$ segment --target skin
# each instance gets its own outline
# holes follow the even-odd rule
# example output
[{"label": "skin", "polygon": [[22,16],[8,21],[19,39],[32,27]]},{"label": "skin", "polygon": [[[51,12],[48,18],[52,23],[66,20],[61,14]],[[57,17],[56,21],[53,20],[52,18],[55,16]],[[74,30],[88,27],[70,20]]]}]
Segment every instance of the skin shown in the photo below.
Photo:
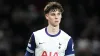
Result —
[{"label": "skin", "polygon": [[61,21],[62,15],[62,13],[57,9],[54,11],[50,11],[49,13],[45,14],[45,16],[48,21],[48,23],[47,30],[49,34],[54,35],[58,33],[59,31],[59,25]]}]

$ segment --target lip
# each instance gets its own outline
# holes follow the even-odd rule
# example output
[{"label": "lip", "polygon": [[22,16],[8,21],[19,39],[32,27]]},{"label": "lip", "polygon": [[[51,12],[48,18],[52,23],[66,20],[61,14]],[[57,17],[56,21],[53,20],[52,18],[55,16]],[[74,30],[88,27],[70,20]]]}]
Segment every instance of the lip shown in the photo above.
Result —
[{"label": "lip", "polygon": [[59,21],[54,21],[57,22]]}]

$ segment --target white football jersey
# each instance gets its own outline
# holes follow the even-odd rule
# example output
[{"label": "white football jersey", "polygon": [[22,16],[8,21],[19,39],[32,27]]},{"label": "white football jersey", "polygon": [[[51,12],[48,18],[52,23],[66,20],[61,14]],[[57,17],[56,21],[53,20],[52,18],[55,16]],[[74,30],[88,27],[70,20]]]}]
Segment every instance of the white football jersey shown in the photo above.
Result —
[{"label": "white football jersey", "polygon": [[[35,32],[33,32],[28,44],[27,48],[27,52],[30,52],[29,53],[34,55],[35,56],[69,56],[67,55],[71,56],[74,56],[74,46],[72,38],[67,34],[63,31],[62,30],[58,30],[60,31],[55,35],[51,35],[47,32],[47,28],[44,28]],[[27,53],[26,55],[27,56],[32,56]]]}]

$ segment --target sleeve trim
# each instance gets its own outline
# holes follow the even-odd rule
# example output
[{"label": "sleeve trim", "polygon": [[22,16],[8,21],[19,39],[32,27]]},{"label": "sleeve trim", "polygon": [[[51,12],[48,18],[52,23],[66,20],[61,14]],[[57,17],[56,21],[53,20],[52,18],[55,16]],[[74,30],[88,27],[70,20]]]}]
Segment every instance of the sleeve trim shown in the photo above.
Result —
[{"label": "sleeve trim", "polygon": [[27,46],[27,51],[31,53],[34,53],[34,51],[29,49]]}]

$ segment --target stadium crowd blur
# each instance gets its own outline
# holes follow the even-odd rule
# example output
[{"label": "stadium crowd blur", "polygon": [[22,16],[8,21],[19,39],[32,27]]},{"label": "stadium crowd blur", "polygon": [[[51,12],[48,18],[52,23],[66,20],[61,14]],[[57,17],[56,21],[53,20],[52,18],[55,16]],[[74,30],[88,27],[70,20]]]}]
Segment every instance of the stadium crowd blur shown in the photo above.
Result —
[{"label": "stadium crowd blur", "polygon": [[[43,13],[43,9],[45,5],[48,1],[49,0],[0,0],[0,56],[24,56],[24,54],[26,50],[27,44],[31,34],[32,34],[32,32],[40,29],[46,26],[46,21]],[[62,5],[64,9],[63,17],[61,23],[60,28],[70,35],[73,39],[75,44],[75,50],[76,56],[100,56],[100,14],[100,5],[99,0],[59,0],[58,3],[59,1]]]}]

